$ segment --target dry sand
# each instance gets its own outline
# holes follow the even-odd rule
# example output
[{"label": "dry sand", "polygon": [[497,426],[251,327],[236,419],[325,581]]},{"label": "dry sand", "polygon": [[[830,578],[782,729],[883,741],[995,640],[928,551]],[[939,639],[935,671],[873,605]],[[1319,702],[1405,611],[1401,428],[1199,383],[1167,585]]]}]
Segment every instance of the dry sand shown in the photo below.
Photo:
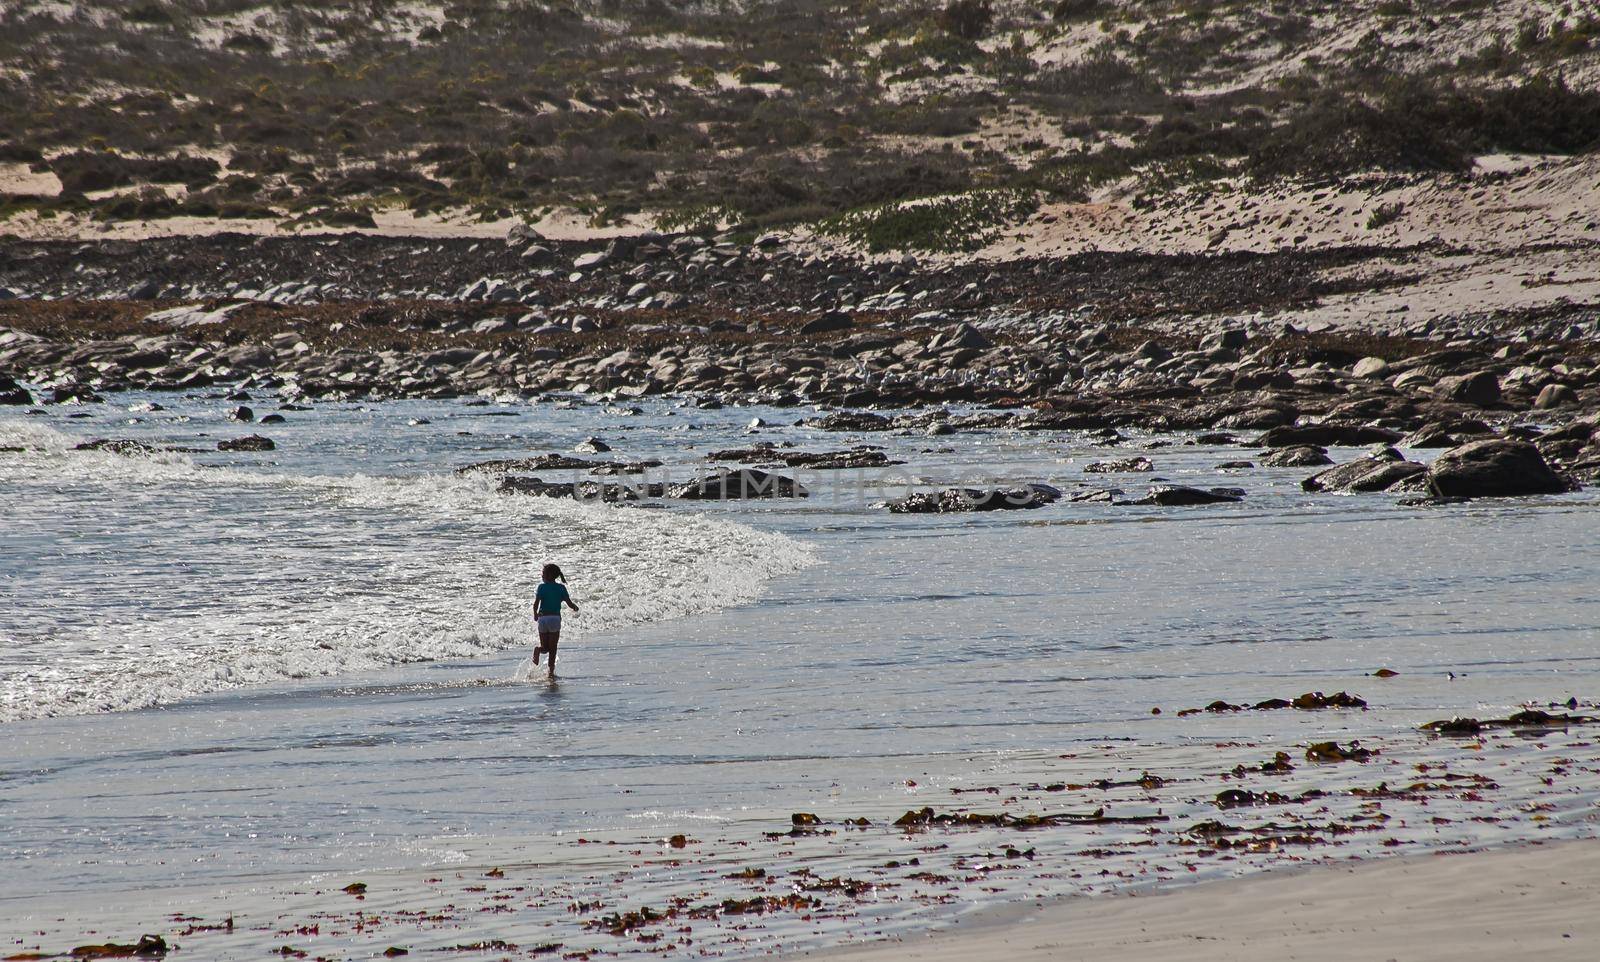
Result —
[{"label": "dry sand", "polygon": [[1600,840],[1589,839],[1485,852],[1377,860],[1195,885],[1144,897],[1079,898],[993,914],[960,929],[931,933],[928,937],[798,956],[830,962],[878,962],[914,958],[922,962],[942,962],[1117,959],[1126,962],[1337,960],[1496,962],[1513,958],[1591,958],[1600,940]]}]

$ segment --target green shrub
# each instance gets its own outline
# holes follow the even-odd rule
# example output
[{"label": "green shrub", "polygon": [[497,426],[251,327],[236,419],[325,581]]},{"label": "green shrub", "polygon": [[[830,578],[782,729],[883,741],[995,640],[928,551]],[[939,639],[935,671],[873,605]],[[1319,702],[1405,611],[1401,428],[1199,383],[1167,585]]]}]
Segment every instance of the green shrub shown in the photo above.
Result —
[{"label": "green shrub", "polygon": [[863,244],[872,252],[907,250],[939,252],[975,251],[992,242],[1005,227],[1020,222],[1038,208],[1038,198],[1033,192],[1012,190],[984,190],[961,195],[882,205],[848,212],[820,222],[817,226],[821,233],[845,238]]}]

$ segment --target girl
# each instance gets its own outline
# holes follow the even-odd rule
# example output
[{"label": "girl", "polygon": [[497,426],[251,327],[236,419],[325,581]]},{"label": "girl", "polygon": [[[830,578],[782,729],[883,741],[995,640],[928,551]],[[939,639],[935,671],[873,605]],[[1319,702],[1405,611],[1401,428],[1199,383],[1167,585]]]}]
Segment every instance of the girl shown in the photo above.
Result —
[{"label": "girl", "polygon": [[544,566],[542,570],[543,583],[536,589],[536,609],[535,613],[540,643],[534,654],[534,665],[539,663],[541,653],[548,652],[548,677],[555,678],[555,663],[560,630],[562,605],[564,603],[576,612],[580,609],[572,600],[565,585],[565,577],[558,565],[551,563]]}]

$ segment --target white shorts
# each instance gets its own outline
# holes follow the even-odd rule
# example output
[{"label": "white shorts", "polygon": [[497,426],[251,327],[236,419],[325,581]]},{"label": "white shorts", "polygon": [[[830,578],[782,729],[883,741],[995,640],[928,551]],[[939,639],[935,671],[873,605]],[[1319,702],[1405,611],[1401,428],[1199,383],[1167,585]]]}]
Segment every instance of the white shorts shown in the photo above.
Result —
[{"label": "white shorts", "polygon": [[546,615],[537,617],[537,628],[540,634],[559,633],[561,626],[561,617],[558,615]]}]

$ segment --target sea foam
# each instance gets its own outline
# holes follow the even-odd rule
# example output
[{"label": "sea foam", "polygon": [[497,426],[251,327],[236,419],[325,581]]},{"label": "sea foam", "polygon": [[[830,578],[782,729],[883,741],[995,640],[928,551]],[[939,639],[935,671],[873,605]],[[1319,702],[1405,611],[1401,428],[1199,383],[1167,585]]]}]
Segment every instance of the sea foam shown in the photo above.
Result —
[{"label": "sea foam", "polygon": [[531,645],[531,595],[544,562],[560,563],[583,610],[564,629],[575,642],[619,627],[752,602],[768,581],[813,563],[809,548],[792,539],[733,522],[677,511],[654,511],[496,493],[489,479],[444,473],[410,477],[320,476],[202,466],[184,454],[125,455],[72,449],[77,439],[36,424],[0,421],[0,446],[25,449],[0,455],[0,622],[0,721],[141,708],[234,688],[364,671],[423,661],[468,658]]}]

